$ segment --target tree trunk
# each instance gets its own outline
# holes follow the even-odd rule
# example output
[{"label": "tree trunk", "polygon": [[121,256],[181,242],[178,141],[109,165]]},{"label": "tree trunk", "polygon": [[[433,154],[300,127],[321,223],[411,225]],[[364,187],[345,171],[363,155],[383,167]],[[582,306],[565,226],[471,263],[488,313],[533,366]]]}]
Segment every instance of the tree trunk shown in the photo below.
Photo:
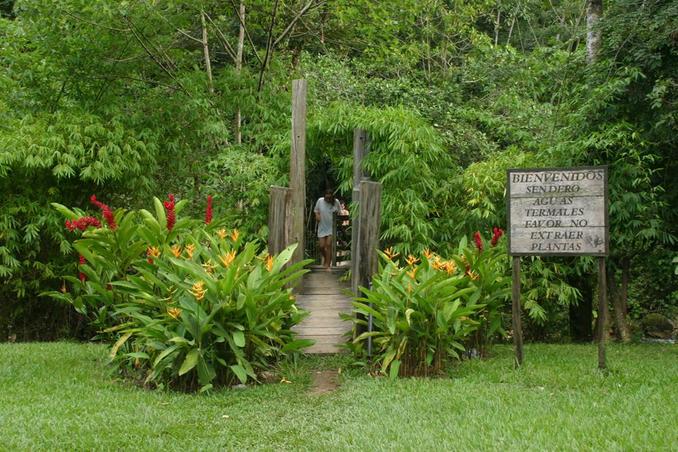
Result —
[{"label": "tree trunk", "polygon": [[203,11],[201,14],[202,40],[206,72],[207,72],[208,82],[208,91],[213,94],[214,91],[213,86],[213,82],[209,51],[207,30],[206,25],[205,14]]},{"label": "tree trunk", "polygon": [[618,295],[615,299],[615,314],[618,319],[617,327],[619,332],[619,338],[624,342],[630,342],[631,338],[631,332],[628,320],[628,288],[630,268],[630,259],[626,257],[621,261],[622,266],[621,285]]},{"label": "tree trunk", "polygon": [[609,296],[612,302],[614,313],[614,318],[615,332],[618,339],[623,342],[630,342],[630,331],[625,313],[625,304],[623,297],[622,290],[617,283],[617,278],[614,271],[609,271],[608,276],[608,282]]},{"label": "tree trunk", "polygon": [[587,20],[587,39],[586,43],[587,49],[587,61],[590,65],[597,61],[601,43],[601,33],[598,27],[599,21],[603,13],[603,7],[602,0],[587,0],[586,18]]},{"label": "tree trunk", "polygon": [[[242,68],[243,51],[245,34],[245,7],[244,0],[241,0],[239,9],[240,21],[236,59],[236,70],[239,76]],[[235,121],[236,137],[236,144],[242,144],[242,138],[241,125],[242,123],[240,106],[237,107]]]},{"label": "tree trunk", "polygon": [[579,287],[582,295],[582,298],[578,304],[569,306],[569,321],[570,337],[573,342],[591,342],[593,338],[593,331],[592,326],[593,318],[592,314],[593,308],[594,289],[593,282],[590,277],[585,276],[572,282],[575,287]]}]

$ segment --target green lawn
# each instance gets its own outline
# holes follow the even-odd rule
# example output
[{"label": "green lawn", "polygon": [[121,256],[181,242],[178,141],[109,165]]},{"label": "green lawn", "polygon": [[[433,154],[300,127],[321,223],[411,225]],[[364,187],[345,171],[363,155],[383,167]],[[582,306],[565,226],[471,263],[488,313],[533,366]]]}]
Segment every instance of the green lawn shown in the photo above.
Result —
[{"label": "green lawn", "polygon": [[322,395],[307,395],[310,369],[346,365],[346,358],[305,359],[285,371],[292,384],[272,384],[240,390],[222,390],[207,396],[145,391],[112,379],[105,364],[106,349],[102,346],[66,343],[0,344],[0,450],[50,449],[81,450],[101,449],[192,450],[255,449],[286,450],[330,450],[350,448],[376,450],[678,450],[678,346],[640,345],[608,347],[609,375],[597,372],[595,346],[555,345],[527,345],[525,368],[513,371],[511,347],[496,347],[494,357],[486,361],[468,361],[454,368],[449,379],[407,379],[396,381],[366,376],[357,371],[343,372],[343,385],[335,392]]}]

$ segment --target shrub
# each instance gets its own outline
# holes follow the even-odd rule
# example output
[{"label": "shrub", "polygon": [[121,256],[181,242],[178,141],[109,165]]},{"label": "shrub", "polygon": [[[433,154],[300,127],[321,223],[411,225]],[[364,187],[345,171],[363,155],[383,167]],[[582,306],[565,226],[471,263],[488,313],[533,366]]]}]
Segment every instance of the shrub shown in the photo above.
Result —
[{"label": "shrub", "polygon": [[427,250],[419,257],[410,255],[402,262],[394,252],[389,249],[380,254],[381,260],[380,271],[372,278],[372,288],[361,288],[363,295],[354,301],[354,311],[363,316],[354,318],[356,328],[366,330],[368,316],[372,316],[372,330],[358,335],[353,342],[362,346],[371,336],[375,345],[375,361],[380,367],[381,372],[393,378],[397,376],[422,376],[440,373],[449,358],[459,358],[459,352],[465,351],[464,342],[486,345],[495,334],[503,332],[501,321],[501,310],[510,293],[510,280],[504,276],[502,251],[495,246],[501,235],[495,232],[490,248],[483,251],[482,237],[476,236],[477,249],[468,246],[464,238],[459,245],[459,254],[447,260]]},{"label": "shrub", "polygon": [[208,389],[214,385],[257,380],[257,373],[288,354],[311,344],[308,340],[296,340],[291,328],[307,314],[297,308],[289,286],[306,272],[304,268],[308,261],[287,265],[295,246],[289,247],[275,257],[259,251],[256,242],[243,243],[242,235],[236,230],[228,231],[216,221],[206,224],[186,218],[176,218],[184,203],[175,203],[172,195],[164,204],[155,198],[155,214],[145,210],[128,212],[118,211],[114,216],[102,208],[108,227],[59,205],[54,206],[67,216],[69,228],[85,230],[73,246],[81,255],[80,275],[65,277],[72,285],[72,291],[49,293],[53,297],[72,304],[80,312],[89,316],[104,337],[114,342],[109,356],[123,373],[143,379],[144,384],[185,390]]}]

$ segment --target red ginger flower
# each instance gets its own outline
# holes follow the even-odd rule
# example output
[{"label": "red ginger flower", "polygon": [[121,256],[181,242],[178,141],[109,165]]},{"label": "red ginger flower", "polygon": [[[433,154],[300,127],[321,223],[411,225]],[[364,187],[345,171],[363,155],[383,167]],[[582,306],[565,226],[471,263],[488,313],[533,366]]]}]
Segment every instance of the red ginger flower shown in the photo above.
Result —
[{"label": "red ginger flower", "polygon": [[91,203],[100,209],[108,225],[111,230],[115,230],[117,227],[113,213],[109,206],[97,200],[96,195],[91,195],[90,199]]},{"label": "red ginger flower", "polygon": [[175,199],[173,194],[168,194],[168,201],[164,201],[163,203],[166,210],[167,228],[170,232],[172,230],[176,222],[175,205]]},{"label": "red ginger flower", "polygon": [[212,202],[212,196],[208,194],[207,199],[207,205],[205,217],[205,224],[210,224],[212,220],[213,215]]},{"label": "red ginger flower", "polygon": [[[84,256],[80,254],[79,259],[79,265],[85,265],[87,262]],[[79,278],[81,282],[83,282],[87,280],[87,276],[81,271],[79,273]]]},{"label": "red ginger flower", "polygon": [[501,228],[495,227],[493,229],[493,236],[491,240],[491,246],[495,247],[501,237],[504,233],[504,232]]},{"label": "red ginger flower", "polygon": [[474,234],[474,239],[476,246],[480,252],[481,251],[483,250],[483,244],[481,235],[479,231],[476,231]]},{"label": "red ginger flower", "polygon": [[97,228],[101,227],[101,223],[98,219],[94,217],[87,216],[72,220],[65,220],[65,226],[70,232],[74,232],[76,229],[84,231],[90,226]]}]

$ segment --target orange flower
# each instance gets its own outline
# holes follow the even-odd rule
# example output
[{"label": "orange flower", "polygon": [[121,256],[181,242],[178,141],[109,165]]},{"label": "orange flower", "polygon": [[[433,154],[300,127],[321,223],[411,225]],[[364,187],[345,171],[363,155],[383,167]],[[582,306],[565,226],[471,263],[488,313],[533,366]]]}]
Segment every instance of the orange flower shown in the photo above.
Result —
[{"label": "orange flower", "polygon": [[393,260],[395,258],[399,256],[399,254],[394,252],[390,246],[389,248],[388,248],[384,250],[384,254],[386,255],[389,260]]},{"label": "orange flower", "polygon": [[406,272],[406,273],[410,278],[414,280],[415,279],[418,268],[414,268],[413,270],[409,271]]},{"label": "orange flower", "polygon": [[468,272],[468,277],[469,275],[470,279],[475,281],[479,279],[479,274],[472,270],[473,271]]},{"label": "orange flower", "polygon": [[204,288],[205,283],[203,281],[199,281],[192,285],[191,292],[193,295],[197,300],[201,300],[204,296],[207,291],[208,290]]},{"label": "orange flower", "polygon": [[239,231],[236,229],[234,229],[231,233],[230,238],[231,236],[232,241],[237,241],[240,235]]},{"label": "orange flower", "polygon": [[174,308],[169,308],[167,311],[168,315],[175,319],[178,319],[181,314],[182,310],[180,308],[172,307]]},{"label": "orange flower", "polygon": [[146,252],[147,256],[148,257],[152,258],[156,258],[160,256],[160,250],[156,247],[148,247]]},{"label": "orange flower", "polygon": [[434,255],[435,254],[428,249],[428,248],[424,250],[423,254],[427,259],[431,259]]},{"label": "orange flower", "polygon": [[196,248],[194,244],[190,244],[188,245],[187,245],[185,250],[189,258],[192,258]]},{"label": "orange flower", "polygon": [[456,262],[452,261],[445,261],[443,264],[443,269],[450,275],[456,272],[457,268]]},{"label": "orange flower", "polygon": [[271,255],[268,255],[266,259],[266,261],[265,265],[268,271],[270,272],[272,271],[274,259],[273,258]]},{"label": "orange flower", "polygon": [[412,255],[408,255],[406,262],[411,266],[419,262],[419,259]]},{"label": "orange flower", "polygon": [[227,233],[225,229],[221,228],[216,233],[219,238],[223,240],[227,235]]},{"label": "orange flower", "polygon": [[180,256],[182,252],[182,249],[180,245],[174,245],[171,247],[171,251],[175,258],[181,257]]},{"label": "orange flower", "polygon": [[220,260],[225,267],[227,267],[232,263],[235,258],[236,254],[235,250],[233,250],[229,252],[221,256],[220,255]]}]

